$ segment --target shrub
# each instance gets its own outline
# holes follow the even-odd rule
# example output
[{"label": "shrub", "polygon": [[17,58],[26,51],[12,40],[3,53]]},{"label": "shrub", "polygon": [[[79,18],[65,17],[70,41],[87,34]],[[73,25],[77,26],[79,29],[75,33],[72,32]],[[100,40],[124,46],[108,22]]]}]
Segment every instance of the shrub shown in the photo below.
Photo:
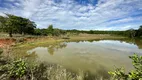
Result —
[{"label": "shrub", "polygon": [[118,80],[142,80],[142,56],[138,56],[137,54],[132,55],[134,56],[129,56],[130,59],[132,59],[132,63],[135,69],[132,71],[131,71],[127,74],[125,73],[123,68],[118,68],[114,71],[107,72],[111,75],[112,75],[112,78]]},{"label": "shrub", "polygon": [[19,59],[21,60],[17,60],[15,61],[9,62],[6,64],[2,66],[1,65],[0,67],[1,67],[0,70],[1,71],[3,71],[3,73],[4,74],[0,75],[0,80],[80,80],[80,76],[82,79],[83,77],[67,70],[64,68],[58,65],[52,64],[50,64],[46,65],[42,63],[40,64],[26,64],[28,63],[24,61],[26,60]]},{"label": "shrub", "polygon": [[24,76],[26,74],[27,66],[24,60],[20,59],[20,60],[15,61],[11,64],[10,68],[9,73],[11,77],[19,77],[17,78]]}]

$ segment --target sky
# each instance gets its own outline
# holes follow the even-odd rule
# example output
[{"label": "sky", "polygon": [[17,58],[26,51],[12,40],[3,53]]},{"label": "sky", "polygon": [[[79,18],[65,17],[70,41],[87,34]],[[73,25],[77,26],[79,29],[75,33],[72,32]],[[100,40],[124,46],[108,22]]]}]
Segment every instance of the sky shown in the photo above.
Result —
[{"label": "sky", "polygon": [[69,29],[88,30],[127,30],[132,28],[134,29],[138,29],[141,24],[142,26],[142,0],[0,0],[0,15],[5,15],[2,13],[7,13],[12,14],[23,17],[28,18],[33,21],[37,24],[37,28],[46,28],[51,24],[56,28],[65,29]]}]

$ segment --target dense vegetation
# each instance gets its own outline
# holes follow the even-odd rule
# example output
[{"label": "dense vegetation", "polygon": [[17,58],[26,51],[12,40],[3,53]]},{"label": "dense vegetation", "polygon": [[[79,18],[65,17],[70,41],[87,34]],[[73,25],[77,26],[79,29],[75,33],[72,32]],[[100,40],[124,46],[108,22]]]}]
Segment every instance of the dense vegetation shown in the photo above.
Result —
[{"label": "dense vegetation", "polygon": [[72,29],[74,30],[65,30],[54,28],[53,29],[53,25],[49,25],[49,27],[42,29],[36,28],[36,24],[32,21],[31,21],[28,19],[13,15],[9,14],[4,15],[6,16],[0,16],[0,31],[3,32],[7,32],[11,38],[13,33],[18,33],[24,35],[24,34],[39,35],[47,36],[50,35],[54,36],[58,36],[70,33],[75,34],[81,33],[94,34],[105,34],[120,35],[129,37],[133,38],[134,37],[141,37],[142,35],[142,26],[139,26],[141,27],[137,30],[131,29],[124,31],[105,31],[89,30],[91,31],[78,30]]}]

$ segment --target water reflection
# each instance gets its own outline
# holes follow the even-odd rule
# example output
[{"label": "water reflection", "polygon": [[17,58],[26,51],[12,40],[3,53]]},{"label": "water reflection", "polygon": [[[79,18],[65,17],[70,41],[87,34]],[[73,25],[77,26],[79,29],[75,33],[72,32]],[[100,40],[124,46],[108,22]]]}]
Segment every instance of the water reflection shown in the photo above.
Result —
[{"label": "water reflection", "polygon": [[142,40],[135,40],[135,44],[137,45],[139,49],[142,49]]},{"label": "water reflection", "polygon": [[[54,55],[55,51],[59,50],[60,49],[66,48],[67,47],[67,43],[74,42],[78,43],[83,42],[91,42],[89,43],[97,42],[106,41],[110,41],[108,40],[96,39],[98,40],[91,40],[83,41],[85,40],[79,41],[70,41],[57,43],[50,45],[46,46],[47,48],[47,50],[50,55]],[[140,49],[142,49],[142,40],[138,39],[122,39],[118,40],[109,40],[112,41],[119,41],[121,43],[125,42],[126,43],[135,45]],[[35,52],[31,53],[35,55]]]},{"label": "water reflection", "polygon": [[[116,41],[120,41],[121,43],[125,42],[126,43],[133,44],[137,46],[138,46],[139,49],[142,49],[142,39],[115,39],[117,40],[113,39],[108,39],[107,40]],[[79,40],[75,41],[66,41],[69,42],[76,42],[77,43],[82,42],[86,42],[86,41],[91,43],[95,41],[96,42],[98,42],[104,40],[105,42],[106,39],[96,39],[94,40],[83,40],[77,41]]]},{"label": "water reflection", "polygon": [[49,45],[47,49],[48,49],[48,53],[50,53],[50,55],[53,55],[55,51],[59,50],[60,49],[64,48],[68,45],[65,43],[59,43],[55,44]]},{"label": "water reflection", "polygon": [[94,77],[94,75],[103,75],[103,77],[109,77],[109,75],[107,73],[109,70],[114,68],[114,65],[118,67],[124,67],[128,70],[125,71],[131,70],[133,68],[131,62],[131,60],[127,57],[134,53],[138,53],[138,54],[142,55],[142,40],[138,39],[131,39],[123,40],[125,39],[117,40],[102,40],[98,39],[100,40],[78,41],[68,41],[54,44],[42,47],[38,47],[28,51],[29,55],[34,55],[38,60],[49,63],[58,64],[59,64],[65,67],[74,71],[83,70],[84,72],[88,72],[90,74],[88,78]]}]

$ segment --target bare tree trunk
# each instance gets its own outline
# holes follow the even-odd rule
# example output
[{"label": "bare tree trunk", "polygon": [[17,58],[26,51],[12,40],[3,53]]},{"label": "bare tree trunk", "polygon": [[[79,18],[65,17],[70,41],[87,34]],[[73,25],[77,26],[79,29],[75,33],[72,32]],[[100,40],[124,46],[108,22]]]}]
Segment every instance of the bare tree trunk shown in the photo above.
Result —
[{"label": "bare tree trunk", "polygon": [[9,37],[13,37],[11,31],[9,34]]}]

